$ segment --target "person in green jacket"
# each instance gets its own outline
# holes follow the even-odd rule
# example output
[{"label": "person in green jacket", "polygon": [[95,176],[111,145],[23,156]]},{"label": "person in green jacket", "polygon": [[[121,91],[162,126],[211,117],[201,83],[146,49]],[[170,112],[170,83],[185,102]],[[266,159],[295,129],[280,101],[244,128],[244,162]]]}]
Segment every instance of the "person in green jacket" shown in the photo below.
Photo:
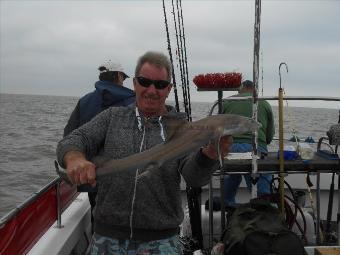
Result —
[{"label": "person in green jacket", "polygon": [[[275,132],[273,112],[269,103],[264,100],[259,100],[258,105],[258,121],[262,124],[258,131],[258,152],[262,154],[267,154],[267,146],[272,140]],[[225,177],[224,188],[225,200],[226,206],[234,207],[236,203],[235,200],[237,190],[242,180],[242,175],[238,174],[234,174]],[[248,117],[252,117],[252,100],[248,100],[244,101],[228,101],[223,104],[223,113],[236,114]],[[250,152],[253,150],[252,143],[252,133],[240,135],[233,137],[233,143],[231,148],[231,152]],[[261,174],[257,182],[257,195],[260,196],[270,193],[270,183],[272,179],[272,175],[268,174]],[[239,92],[236,96],[241,97],[252,96],[254,88],[254,83],[249,80],[245,80],[241,85]],[[247,173],[244,177],[249,191],[251,191],[251,176]]]}]

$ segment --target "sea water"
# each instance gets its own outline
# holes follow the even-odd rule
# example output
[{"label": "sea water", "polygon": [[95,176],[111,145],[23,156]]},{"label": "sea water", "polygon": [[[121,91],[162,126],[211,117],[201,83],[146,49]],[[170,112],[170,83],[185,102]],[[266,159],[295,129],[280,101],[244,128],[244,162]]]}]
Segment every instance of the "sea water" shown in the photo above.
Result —
[{"label": "sea water", "polygon": [[[78,98],[74,97],[0,94],[0,217],[11,210],[17,205],[27,199],[32,193],[37,191],[57,177],[54,167],[55,151],[57,143],[62,137],[63,133],[63,129],[71,113],[76,105]],[[338,117],[338,109],[294,108],[290,107],[289,112],[284,118],[284,137],[288,139],[292,136],[292,128],[298,131],[296,135],[300,137],[312,136],[317,141],[318,138],[325,135],[331,125],[337,123]],[[191,107],[193,120],[206,117],[212,105],[216,98],[212,98],[210,103],[193,102]],[[274,140],[268,148],[272,151],[277,151],[278,145],[278,141]],[[273,107],[276,126],[276,133],[278,137],[278,125],[277,108]],[[183,104],[180,104],[180,108],[184,109]],[[174,101],[169,103],[174,105]]]}]

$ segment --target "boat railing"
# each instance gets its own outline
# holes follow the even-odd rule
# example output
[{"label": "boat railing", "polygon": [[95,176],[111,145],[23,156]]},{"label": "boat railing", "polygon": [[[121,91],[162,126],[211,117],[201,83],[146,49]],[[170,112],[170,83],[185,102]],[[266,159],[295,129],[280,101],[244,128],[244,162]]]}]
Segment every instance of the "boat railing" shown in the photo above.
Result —
[{"label": "boat railing", "polygon": [[[223,90],[218,90],[218,100],[216,100],[209,111],[208,116],[212,115],[216,106],[218,106],[218,113],[223,113],[223,103],[231,101],[242,101],[253,100],[252,96],[241,97],[233,96],[227,98],[223,98]],[[332,97],[310,96],[283,96],[283,100],[287,101],[291,100],[308,101],[332,101],[336,102],[340,101],[340,97]],[[212,248],[213,224],[213,210],[212,212],[213,204],[213,189],[212,180],[210,180],[209,187],[209,244],[209,248]],[[224,199],[224,195],[223,188],[220,189],[221,207],[221,229],[225,229],[225,220]],[[279,101],[279,96],[261,96],[256,98],[258,100]],[[220,173],[220,187],[224,187],[224,172],[223,170],[221,175]],[[320,190],[319,185],[319,180],[320,176],[318,172],[317,177],[318,177],[317,190],[318,192],[317,203],[319,207],[319,194]],[[317,219],[319,220],[320,211],[318,207]],[[317,237],[319,241],[319,233],[317,232]],[[256,165],[256,160],[254,156],[254,161]],[[320,229],[317,227],[317,231]],[[340,226],[339,231],[340,233]]]},{"label": "boat railing", "polygon": [[[335,102],[340,101],[340,97],[335,97],[307,96],[285,96],[284,95],[283,100],[293,101],[297,100],[302,101],[333,101]],[[242,97],[238,97],[234,96],[233,97],[223,98],[221,103],[225,102],[230,101],[241,101],[252,100],[253,98],[252,96]],[[276,96],[261,96],[256,99],[260,100],[264,100],[273,101],[278,100],[280,99]],[[211,116],[216,106],[220,103],[217,99],[212,106],[210,110],[208,115]]]},{"label": "boat railing", "polygon": [[5,224],[11,219],[17,215],[21,211],[33,202],[35,201],[42,195],[51,187],[56,185],[59,179],[60,178],[56,178],[53,180],[45,186],[38,191],[31,194],[30,197],[29,197],[20,204],[3,216],[0,220],[0,228]]},{"label": "boat railing", "polygon": [[[62,212],[66,210],[78,194],[75,187],[71,187],[64,182],[58,177],[53,180],[38,191],[34,193],[22,203],[5,215],[0,220],[0,254],[25,254],[40,237],[57,221],[56,228],[62,228],[61,217]],[[31,233],[28,236],[27,233]]]}]

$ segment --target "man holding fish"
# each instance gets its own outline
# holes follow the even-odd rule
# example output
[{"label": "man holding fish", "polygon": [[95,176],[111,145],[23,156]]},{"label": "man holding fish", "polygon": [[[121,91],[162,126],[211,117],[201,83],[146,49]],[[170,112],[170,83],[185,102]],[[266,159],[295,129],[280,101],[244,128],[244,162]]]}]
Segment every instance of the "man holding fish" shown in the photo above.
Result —
[{"label": "man holding fish", "polygon": [[[188,185],[196,187],[205,185],[209,182],[211,174],[219,167],[218,159],[228,154],[234,130],[226,132],[224,127],[226,119],[217,118],[216,125],[208,125],[211,121],[206,121],[200,125],[189,125],[185,120],[185,116],[164,103],[172,88],[171,79],[172,71],[170,61],[164,54],[156,52],[147,52],[138,60],[133,81],[136,98],[136,105],[129,107],[112,107],[101,113],[92,120],[74,131],[59,142],[57,150],[58,162],[66,169],[69,179],[76,185],[87,183],[98,186],[98,193],[94,216],[94,233],[87,254],[182,254],[178,237],[179,227],[183,219],[180,185],[181,174]],[[209,142],[212,137],[216,141]],[[99,155],[103,157],[93,158]]]}]

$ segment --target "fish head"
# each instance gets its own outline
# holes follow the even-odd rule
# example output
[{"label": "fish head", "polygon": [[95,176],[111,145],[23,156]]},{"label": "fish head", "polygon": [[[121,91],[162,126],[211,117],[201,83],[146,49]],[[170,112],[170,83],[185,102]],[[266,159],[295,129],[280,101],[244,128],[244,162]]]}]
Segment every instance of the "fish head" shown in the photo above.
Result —
[{"label": "fish head", "polygon": [[220,115],[209,116],[212,118],[208,121],[213,125],[215,131],[214,134],[215,140],[212,141],[217,152],[220,165],[221,169],[223,166],[223,160],[221,151],[220,146],[220,141],[222,137],[226,136],[230,136],[247,133],[253,132],[258,129],[261,125],[260,123],[250,118],[238,115],[232,114],[218,114]]},{"label": "fish head", "polygon": [[233,114],[227,114],[227,118],[226,125],[224,131],[226,134],[235,135],[253,132],[257,130],[261,127],[261,123],[258,122],[251,118]]},{"label": "fish head", "polygon": [[216,132],[221,136],[232,135],[237,135],[246,133],[250,133],[256,131],[261,125],[260,123],[251,118],[246,117],[234,114],[220,114],[218,115],[210,116]]}]

